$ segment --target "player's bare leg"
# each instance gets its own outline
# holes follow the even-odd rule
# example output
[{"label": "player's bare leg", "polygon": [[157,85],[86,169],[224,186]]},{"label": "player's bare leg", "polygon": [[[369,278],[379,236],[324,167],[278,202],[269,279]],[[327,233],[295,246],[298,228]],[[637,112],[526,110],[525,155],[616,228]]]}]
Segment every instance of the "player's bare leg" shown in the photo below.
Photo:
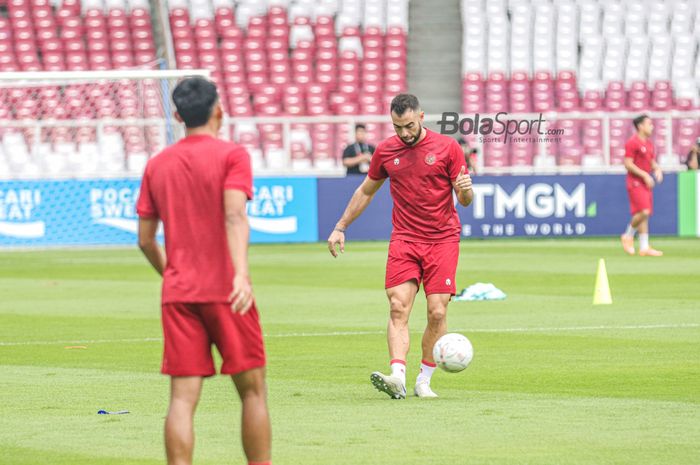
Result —
[{"label": "player's bare leg", "polygon": [[410,347],[409,318],[418,289],[418,285],[415,280],[411,280],[391,288],[387,289],[386,291],[390,306],[390,316],[387,331],[387,340],[390,358],[393,359],[405,360]]},{"label": "player's bare leg", "polygon": [[634,240],[635,234],[636,234],[640,224],[644,219],[644,215],[641,211],[633,216],[631,220],[624,233],[620,237],[623,249],[627,254],[631,255],[635,255]]},{"label": "player's bare leg", "polygon": [[192,464],[194,440],[193,418],[200,395],[203,381],[202,377],[173,377],[171,379],[171,395],[169,408],[165,423],[165,440],[168,465],[188,465]]},{"label": "player's bare leg", "polygon": [[256,368],[231,376],[234,382],[242,402],[242,424],[241,433],[243,446],[246,457],[250,463],[269,463],[271,459],[271,429],[267,403],[267,391],[264,368]]},{"label": "player's bare leg", "polygon": [[405,361],[410,347],[409,318],[418,289],[418,284],[415,280],[411,280],[386,290],[387,295],[390,305],[390,316],[387,329],[387,341],[391,363],[392,373],[388,376],[378,372],[371,373],[371,382],[377,389],[396,399],[405,398],[406,393],[405,384]]},{"label": "player's bare leg", "polygon": [[447,308],[451,298],[451,294],[431,294],[427,296],[427,325],[422,340],[422,354],[423,360],[434,363],[433,352],[433,348],[438,339],[447,332]]},{"label": "player's bare leg", "polygon": [[430,388],[430,381],[435,368],[435,362],[433,356],[433,348],[438,339],[447,332],[447,319],[446,321],[447,307],[451,298],[451,294],[431,294],[427,296],[427,325],[422,338],[422,352],[421,371],[417,378],[414,393],[420,397],[438,397]]},{"label": "player's bare leg", "polygon": [[645,210],[637,213],[633,216],[625,232],[621,236],[621,240],[624,251],[630,255],[635,255],[634,240],[635,233],[639,232],[641,234],[640,228],[644,222],[648,222],[648,211]]},{"label": "player's bare leg", "polygon": [[642,210],[634,215],[632,218],[631,223],[632,226],[639,231],[641,227],[642,228],[648,228],[648,224],[649,212],[648,210]]},{"label": "player's bare leg", "polygon": [[639,222],[638,231],[640,243],[640,247],[639,254],[642,256],[662,256],[663,252],[654,249],[650,247],[649,242],[649,224],[650,210],[643,210],[634,216],[640,215],[644,218]]}]

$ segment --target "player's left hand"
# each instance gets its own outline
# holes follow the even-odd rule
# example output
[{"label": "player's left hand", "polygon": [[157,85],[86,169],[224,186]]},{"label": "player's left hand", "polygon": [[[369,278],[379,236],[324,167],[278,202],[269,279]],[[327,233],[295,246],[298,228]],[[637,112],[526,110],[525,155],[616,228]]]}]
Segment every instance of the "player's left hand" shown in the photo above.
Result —
[{"label": "player's left hand", "polygon": [[663,173],[661,169],[660,168],[656,168],[658,169],[654,170],[654,177],[655,179],[657,184],[662,182],[663,180]]},{"label": "player's left hand", "polygon": [[461,170],[454,183],[456,188],[460,189],[460,192],[464,192],[472,189],[472,181],[470,175],[466,174],[466,170],[465,166],[462,166]]},{"label": "player's left hand", "polygon": [[251,284],[247,276],[237,274],[234,278],[233,283],[233,290],[229,297],[229,301],[231,304],[231,308],[233,312],[237,312],[243,315],[249,311],[252,306],[254,298]]}]

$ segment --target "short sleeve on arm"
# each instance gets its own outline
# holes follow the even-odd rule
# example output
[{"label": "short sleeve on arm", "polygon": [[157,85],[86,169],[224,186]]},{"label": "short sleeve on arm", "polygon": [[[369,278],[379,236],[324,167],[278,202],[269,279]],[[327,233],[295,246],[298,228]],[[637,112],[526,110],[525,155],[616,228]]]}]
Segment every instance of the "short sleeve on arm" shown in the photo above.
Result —
[{"label": "short sleeve on arm", "polygon": [[388,177],[388,174],[384,168],[382,164],[382,145],[380,144],[375,150],[371,159],[369,168],[368,173],[369,178],[376,181],[384,179]]},{"label": "short sleeve on arm", "polygon": [[454,139],[449,145],[448,152],[448,161],[447,165],[448,169],[448,175],[451,181],[454,181],[460,173],[462,167],[465,167],[465,173],[469,173],[465,157],[462,148]]},{"label": "short sleeve on arm", "polygon": [[635,158],[635,145],[634,141],[631,139],[626,142],[625,147],[625,153],[624,157],[627,158]]},{"label": "short sleeve on arm", "polygon": [[154,201],[150,183],[150,170],[148,166],[147,167],[142,178],[136,208],[138,216],[144,218],[157,218],[159,217],[157,208]]},{"label": "short sleeve on arm", "polygon": [[253,199],[252,172],[250,157],[246,149],[240,146],[230,152],[227,158],[226,179],[225,177],[224,190],[239,190],[245,193],[249,200]]}]

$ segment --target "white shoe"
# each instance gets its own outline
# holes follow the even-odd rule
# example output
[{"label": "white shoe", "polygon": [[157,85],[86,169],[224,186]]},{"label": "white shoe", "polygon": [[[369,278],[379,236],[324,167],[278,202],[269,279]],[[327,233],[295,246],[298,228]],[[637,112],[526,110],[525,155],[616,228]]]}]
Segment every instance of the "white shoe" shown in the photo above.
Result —
[{"label": "white shoe", "polygon": [[425,382],[421,382],[416,384],[414,388],[414,392],[417,397],[426,398],[436,398],[439,396],[433,392],[431,388],[429,383]]},{"label": "white shoe", "polygon": [[392,376],[387,376],[379,372],[372,372],[370,379],[373,385],[376,389],[389,395],[393,399],[405,399],[406,395],[406,390],[405,383],[401,381],[398,377]]}]

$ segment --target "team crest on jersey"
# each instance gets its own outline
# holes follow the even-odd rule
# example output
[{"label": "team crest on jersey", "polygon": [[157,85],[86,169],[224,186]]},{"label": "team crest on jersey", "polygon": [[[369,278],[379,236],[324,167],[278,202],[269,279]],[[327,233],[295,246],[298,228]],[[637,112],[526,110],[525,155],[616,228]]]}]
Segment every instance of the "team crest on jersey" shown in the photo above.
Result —
[{"label": "team crest on jersey", "polygon": [[428,165],[433,165],[436,161],[436,156],[433,154],[427,154],[425,157],[425,163]]},{"label": "team crest on jersey", "polygon": [[641,150],[644,154],[646,151],[646,147],[642,146],[641,149]]},{"label": "team crest on jersey", "polygon": [[394,161],[394,165],[398,166],[400,162],[400,159],[399,158],[395,158]]}]

